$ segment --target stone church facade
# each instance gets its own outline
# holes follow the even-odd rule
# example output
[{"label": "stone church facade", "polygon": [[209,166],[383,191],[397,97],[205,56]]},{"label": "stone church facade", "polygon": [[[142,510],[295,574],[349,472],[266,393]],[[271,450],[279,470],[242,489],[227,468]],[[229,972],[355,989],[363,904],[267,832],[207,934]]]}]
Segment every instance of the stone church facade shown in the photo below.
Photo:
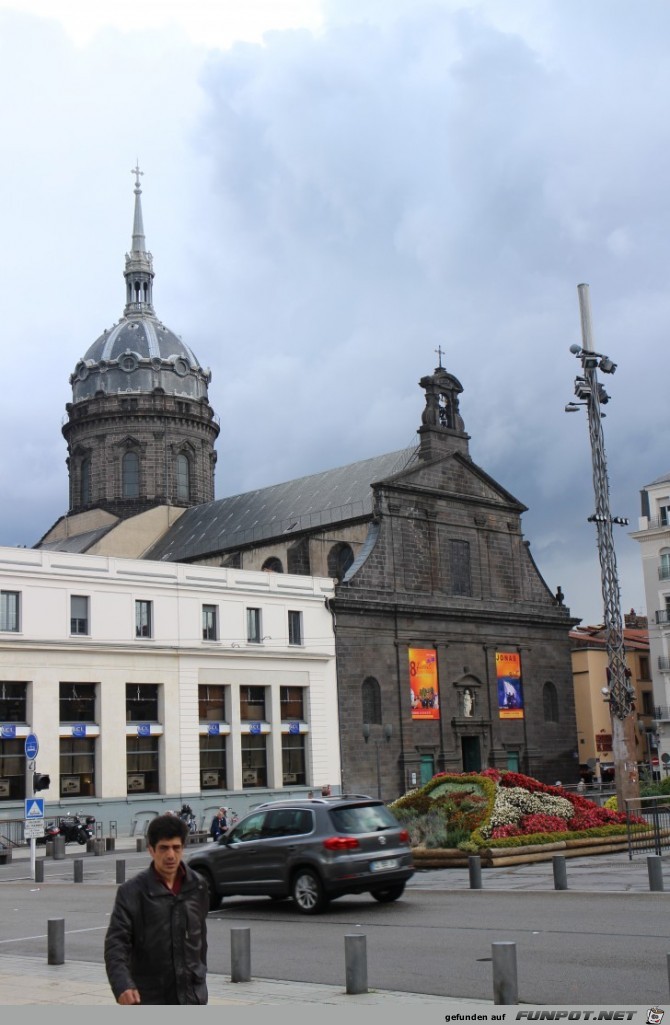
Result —
[{"label": "stone church facade", "polygon": [[441,365],[419,382],[425,396],[417,446],[240,495],[213,500],[217,423],[207,397],[208,376],[187,347],[156,320],[151,301],[153,270],[145,248],[137,183],[133,248],[126,261],[127,303],[122,321],[93,344],[72,377],[73,398],[64,432],[68,442],[71,489],[71,511],[39,542],[42,548],[334,578],[336,594],[328,600],[336,642],[339,733],[344,791],[378,793],[388,801],[440,771],[474,771],[490,765],[527,772],[546,782],[579,780],[569,631],[576,621],[543,580],[521,531],[524,506],[472,461],[460,407],[461,383]]}]

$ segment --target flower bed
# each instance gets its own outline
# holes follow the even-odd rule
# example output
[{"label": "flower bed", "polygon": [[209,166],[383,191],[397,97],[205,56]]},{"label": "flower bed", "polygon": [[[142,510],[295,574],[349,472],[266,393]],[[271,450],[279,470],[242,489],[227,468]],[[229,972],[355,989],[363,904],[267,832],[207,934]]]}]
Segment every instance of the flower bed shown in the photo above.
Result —
[{"label": "flower bed", "polygon": [[[520,851],[530,847],[539,855],[541,846],[549,857],[556,844],[567,845],[576,840],[583,840],[582,852],[618,849],[627,842],[626,815],[610,809],[602,808],[587,798],[541,782],[519,773],[488,769],[481,773],[439,774],[421,788],[404,795],[390,805],[393,812],[409,831],[417,863],[434,858],[437,852],[458,850],[462,855],[443,854],[445,863],[454,864],[469,853],[480,853],[485,864],[515,855],[528,859],[532,855]],[[634,829],[646,832],[645,820],[635,819]]]}]

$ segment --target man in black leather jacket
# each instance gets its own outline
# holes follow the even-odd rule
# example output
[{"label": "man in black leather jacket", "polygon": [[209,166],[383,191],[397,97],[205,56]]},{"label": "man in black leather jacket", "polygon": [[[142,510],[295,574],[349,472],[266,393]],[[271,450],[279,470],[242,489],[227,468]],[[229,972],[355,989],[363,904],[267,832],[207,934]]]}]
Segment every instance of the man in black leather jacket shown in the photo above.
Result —
[{"label": "man in black leather jacket", "polygon": [[187,824],[173,814],[163,814],[151,820],[147,832],[147,847],[153,861],[148,868],[119,887],[106,936],[104,952],[107,975],[118,1004],[207,1004],[206,965],[207,950],[206,923],[209,901],[206,883],[181,860],[188,831]]}]

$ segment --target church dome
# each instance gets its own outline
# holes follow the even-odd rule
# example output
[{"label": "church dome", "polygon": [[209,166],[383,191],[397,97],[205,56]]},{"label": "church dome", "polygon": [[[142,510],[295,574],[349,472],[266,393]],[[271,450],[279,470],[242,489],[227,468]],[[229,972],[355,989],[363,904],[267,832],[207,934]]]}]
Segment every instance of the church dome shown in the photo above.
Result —
[{"label": "church dome", "polygon": [[173,332],[152,315],[140,313],[125,316],[116,324],[103,332],[78,363],[70,379],[74,403],[92,398],[98,393],[110,394],[160,391],[194,400],[207,399],[207,388],[212,372],[201,367],[191,349]]},{"label": "church dome", "polygon": [[200,366],[192,350],[173,332],[158,320],[153,309],[152,294],[154,274],[152,254],[146,250],[141,204],[140,171],[136,167],[135,206],[131,250],[125,256],[126,304],[123,317],[96,340],[77,364],[70,380],[73,392],[73,403],[89,400],[97,395],[108,395],[157,392],[198,401],[208,399],[207,387],[211,379],[211,373]]}]

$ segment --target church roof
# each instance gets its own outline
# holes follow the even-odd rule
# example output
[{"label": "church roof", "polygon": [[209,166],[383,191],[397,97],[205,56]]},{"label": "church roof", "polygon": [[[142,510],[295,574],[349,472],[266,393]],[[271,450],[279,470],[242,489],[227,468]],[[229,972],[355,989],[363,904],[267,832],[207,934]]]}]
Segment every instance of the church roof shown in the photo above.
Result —
[{"label": "church roof", "polygon": [[417,458],[417,447],[412,447],[319,473],[197,506],[185,511],[173,526],[144,556],[148,559],[168,561],[187,561],[277,537],[300,533],[304,530],[370,516],[372,512],[372,484],[398,473]]}]

